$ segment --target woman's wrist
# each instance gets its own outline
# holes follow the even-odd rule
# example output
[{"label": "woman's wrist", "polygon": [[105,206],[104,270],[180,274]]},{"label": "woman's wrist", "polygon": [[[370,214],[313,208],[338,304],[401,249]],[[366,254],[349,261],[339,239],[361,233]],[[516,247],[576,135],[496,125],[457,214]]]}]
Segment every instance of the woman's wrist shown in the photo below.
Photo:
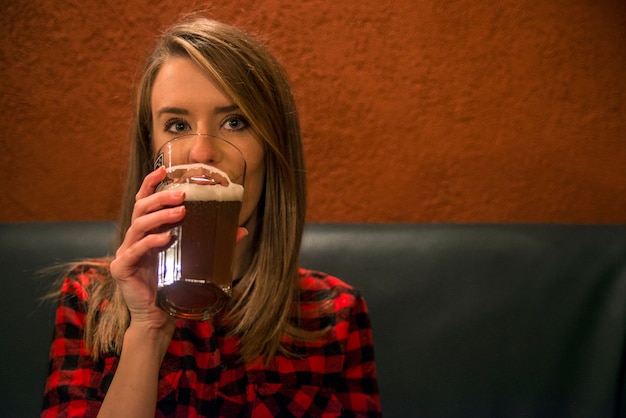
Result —
[{"label": "woman's wrist", "polygon": [[171,341],[176,324],[176,320],[172,318],[167,318],[163,324],[157,324],[150,322],[131,321],[129,326],[125,333],[122,351],[124,355],[124,347],[131,348],[133,352],[142,351],[144,354],[148,351],[156,350],[156,357],[160,362],[165,355]]}]

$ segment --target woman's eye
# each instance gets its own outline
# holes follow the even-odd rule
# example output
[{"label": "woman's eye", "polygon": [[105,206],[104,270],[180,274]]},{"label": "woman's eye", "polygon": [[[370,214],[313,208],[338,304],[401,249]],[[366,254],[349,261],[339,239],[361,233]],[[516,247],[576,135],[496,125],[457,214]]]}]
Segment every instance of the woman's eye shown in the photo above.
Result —
[{"label": "woman's eye", "polygon": [[227,118],[221,127],[224,129],[234,131],[242,130],[248,127],[248,123],[246,119],[242,116],[238,115],[234,115]]},{"label": "woman's eye", "polygon": [[174,119],[167,121],[165,125],[165,131],[171,132],[173,133],[177,133],[186,131],[190,129],[189,125],[184,121],[179,119]]}]

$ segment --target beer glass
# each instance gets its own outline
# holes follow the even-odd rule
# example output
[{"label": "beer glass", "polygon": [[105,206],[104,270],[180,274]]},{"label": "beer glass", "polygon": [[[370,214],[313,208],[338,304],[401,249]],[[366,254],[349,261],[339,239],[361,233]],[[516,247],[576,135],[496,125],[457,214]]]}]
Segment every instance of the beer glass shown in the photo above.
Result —
[{"label": "beer glass", "polygon": [[166,313],[178,318],[201,320],[209,319],[225,307],[231,292],[233,264],[239,215],[242,202],[246,163],[241,151],[231,143],[223,139],[203,134],[187,134],[168,141],[156,152],[155,167],[166,166],[166,179],[157,187],[156,191],[177,189],[185,192],[184,205],[187,213],[179,224],[165,226],[164,230],[170,230],[172,241],[158,252],[157,273],[158,280],[157,303]]}]

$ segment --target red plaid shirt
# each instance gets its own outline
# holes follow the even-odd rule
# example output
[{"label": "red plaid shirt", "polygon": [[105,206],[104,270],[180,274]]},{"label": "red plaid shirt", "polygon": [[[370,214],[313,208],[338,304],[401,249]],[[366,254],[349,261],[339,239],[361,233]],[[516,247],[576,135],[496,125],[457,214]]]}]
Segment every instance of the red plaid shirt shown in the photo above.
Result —
[{"label": "red plaid shirt", "polygon": [[[376,378],[370,322],[365,303],[357,291],[336,278],[314,271],[300,270],[303,307],[304,326],[310,330],[331,325],[331,330],[321,339],[304,343],[289,342],[291,348],[303,355],[293,359],[277,354],[267,367],[261,360],[244,365],[238,353],[238,338],[227,336],[224,329],[210,321],[179,321],[160,370],[156,417],[380,417],[381,413]],[[88,287],[97,270],[77,271],[65,278],[55,322],[55,334],[51,349],[49,375],[47,379],[42,417],[57,417],[96,416],[115,372],[119,359],[118,355],[110,354],[95,362],[86,349],[83,337]],[[324,314],[319,313],[320,299],[335,305]]]}]

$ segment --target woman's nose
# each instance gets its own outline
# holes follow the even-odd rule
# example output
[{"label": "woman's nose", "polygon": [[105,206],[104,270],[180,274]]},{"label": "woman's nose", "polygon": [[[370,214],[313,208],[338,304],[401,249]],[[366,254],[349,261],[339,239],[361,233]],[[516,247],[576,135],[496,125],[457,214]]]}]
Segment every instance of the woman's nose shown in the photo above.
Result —
[{"label": "woman's nose", "polygon": [[221,159],[221,153],[219,145],[214,138],[204,135],[198,135],[194,138],[189,138],[192,139],[189,151],[189,163],[198,163],[217,164]]}]

